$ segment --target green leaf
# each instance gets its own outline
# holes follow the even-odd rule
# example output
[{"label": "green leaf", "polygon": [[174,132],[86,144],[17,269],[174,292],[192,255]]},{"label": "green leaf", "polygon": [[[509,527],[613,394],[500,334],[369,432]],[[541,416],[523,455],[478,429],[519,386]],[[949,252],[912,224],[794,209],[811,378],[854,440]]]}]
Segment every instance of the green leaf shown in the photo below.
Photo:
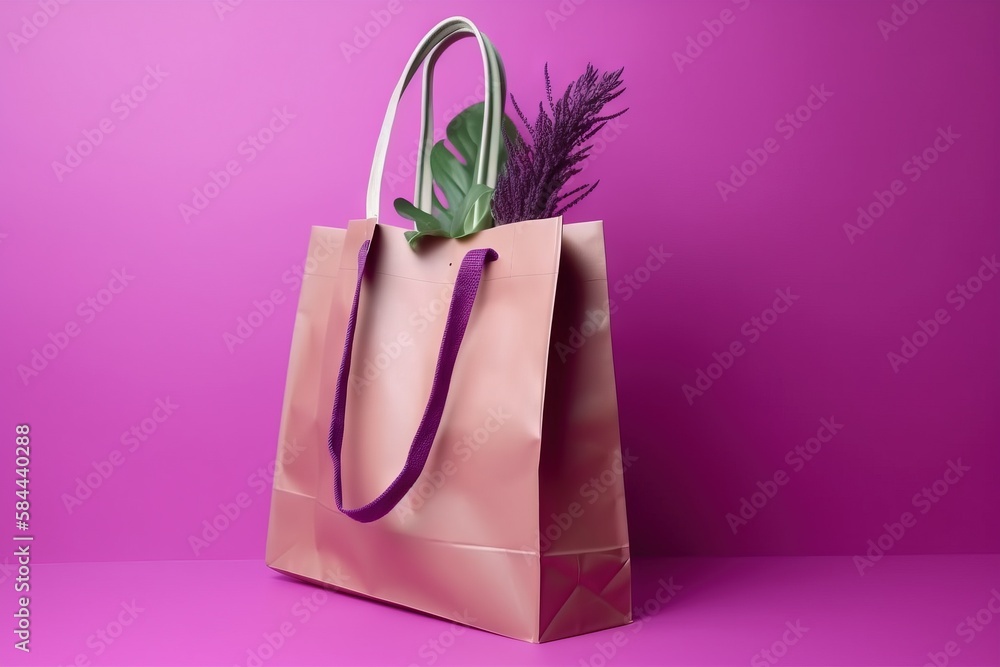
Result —
[{"label": "green leaf", "polygon": [[437,192],[432,187],[432,214],[441,219],[447,214],[447,209],[437,196]]},{"label": "green leaf", "polygon": [[[420,239],[427,236],[458,238],[479,232],[494,225],[490,204],[493,189],[481,184],[474,184],[483,125],[484,104],[480,102],[465,109],[449,122],[446,131],[447,139],[458,155],[442,140],[432,147],[430,158],[432,185],[431,213],[422,211],[403,198],[394,200],[394,206],[399,215],[414,222],[416,231],[406,231],[406,237],[411,247],[416,248]],[[513,141],[522,141],[511,117],[503,116],[503,128]],[[508,157],[506,147],[502,139],[499,148],[499,172],[503,173]],[[439,190],[445,201],[439,199]]]},{"label": "green leaf", "polygon": [[471,234],[491,226],[493,222],[489,204],[494,189],[481,184],[474,184],[461,202],[457,210],[453,211],[454,221],[458,229],[454,234],[456,238]]},{"label": "green leaf", "polygon": [[419,209],[406,199],[402,198],[396,198],[393,203],[395,209],[399,215],[414,222],[417,232],[428,232],[441,229],[441,225],[440,221],[429,213]]},{"label": "green leaf", "polygon": [[[484,103],[480,102],[466,108],[450,121],[446,129],[446,136],[462,157],[471,182],[474,178],[477,165],[478,154],[481,142],[484,118]],[[514,142],[521,141],[520,135],[512,119],[504,113],[500,140],[498,158],[498,174],[503,172],[508,156],[503,136],[505,132]]]},{"label": "green leaf", "polygon": [[422,231],[417,231],[409,230],[404,232],[404,235],[408,242],[411,248],[416,249],[419,239],[426,237],[447,237],[448,235],[443,230],[435,229],[436,230]]},{"label": "green leaf", "polygon": [[463,110],[450,121],[446,129],[446,136],[465,161],[465,165],[470,174],[470,182],[475,170],[476,161],[481,141],[483,126],[484,102],[479,102],[472,105]]},{"label": "green leaf", "polygon": [[432,178],[440,187],[447,201],[448,210],[453,209],[469,189],[472,183],[472,176],[457,159],[446,147],[443,141],[439,141],[432,148],[430,159]]}]

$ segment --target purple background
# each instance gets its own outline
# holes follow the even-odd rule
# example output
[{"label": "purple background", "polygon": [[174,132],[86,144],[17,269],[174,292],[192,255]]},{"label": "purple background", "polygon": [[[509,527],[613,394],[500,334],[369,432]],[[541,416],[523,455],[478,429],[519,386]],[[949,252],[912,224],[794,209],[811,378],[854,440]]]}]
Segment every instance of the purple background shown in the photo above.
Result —
[{"label": "purple background", "polygon": [[[1000,250],[997,42],[1000,6],[993,2],[929,2],[884,39],[878,21],[891,19],[892,2],[584,2],[477,2],[245,2],[220,18],[210,2],[70,2],[22,45],[0,45],[0,177],[6,194],[0,231],[0,308],[5,315],[0,391],[4,426],[32,424],[32,502],[38,561],[262,558],[269,497],[268,463],[273,461],[297,292],[293,273],[304,257],[310,225],[340,226],[362,214],[370,158],[389,92],[417,39],[443,16],[465,13],[490,35],[505,59],[510,91],[528,108],[542,97],[545,61],[560,91],[591,61],[603,70],[625,65],[628,111],[584,176],[602,184],[566,221],[605,219],[623,444],[640,460],[626,475],[632,543],[638,555],[858,555],[905,511],[916,517],[892,554],[1000,552],[997,427],[1000,281],[990,281],[960,309],[947,296]],[[478,93],[480,69],[467,42],[442,62],[436,106],[441,127],[449,108]],[[187,539],[243,492],[252,502],[217,540],[195,555]],[[242,168],[220,195],[187,223],[179,209],[232,159]],[[113,129],[81,164],[59,180],[52,165],[106,118]],[[941,308],[948,320],[897,373],[887,357]],[[906,190],[853,244],[845,230],[897,178]],[[777,473],[786,482],[735,535],[726,517]],[[80,331],[38,375],[23,381],[19,370],[72,320]],[[223,336],[276,290],[280,301],[248,339],[230,351]],[[689,401],[682,390],[735,342],[745,349],[703,394]],[[418,126],[414,96],[402,107],[388,173],[412,150]],[[121,465],[70,513],[63,498],[117,450]],[[844,426],[800,471],[786,454],[815,435],[825,417]],[[295,116],[250,162],[240,143],[268,124],[276,107]],[[153,414],[158,398],[180,406],[131,452],[121,435]],[[915,182],[903,164],[933,145],[940,127],[959,136]],[[777,150],[725,199],[716,184],[766,144]],[[959,460],[971,469],[932,506],[912,499]],[[143,81],[148,66],[168,73],[126,117],[118,99]],[[95,317],[84,307],[122,269],[135,278]],[[814,86],[833,94],[791,133],[777,121],[807,102]],[[758,339],[751,330],[781,289],[799,297]],[[0,23],[6,35],[39,9],[35,2],[3,2]],[[392,19],[350,59],[342,51],[374,13]],[[724,30],[679,68],[673,56],[707,27]],[[642,278],[650,246],[673,255],[630,294],[625,281]],[[412,180],[386,182],[385,197],[407,195]]]}]

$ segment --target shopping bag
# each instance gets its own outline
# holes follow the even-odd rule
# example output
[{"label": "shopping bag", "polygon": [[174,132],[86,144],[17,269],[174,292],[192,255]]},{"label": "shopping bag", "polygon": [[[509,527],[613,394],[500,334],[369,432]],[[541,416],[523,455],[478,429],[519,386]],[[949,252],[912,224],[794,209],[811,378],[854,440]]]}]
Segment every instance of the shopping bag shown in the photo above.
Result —
[{"label": "shopping bag", "polygon": [[422,138],[415,201],[429,202],[430,66],[443,49],[460,37],[473,36],[479,44],[487,87],[476,181],[494,186],[505,88],[503,67],[491,43],[469,20],[458,17],[440,23],[416,48],[391,98],[371,171],[366,219],[350,221],[345,229],[313,226],[293,333],[280,430],[265,559],[271,568],[313,583],[415,609],[473,627],[531,642],[549,641],[631,622],[630,560],[622,476],[630,458],[623,459],[620,444],[602,222],[563,224],[560,217],[496,226],[460,239],[426,238],[412,249],[400,228],[378,223],[379,190],[388,138],[399,97],[425,63]]}]

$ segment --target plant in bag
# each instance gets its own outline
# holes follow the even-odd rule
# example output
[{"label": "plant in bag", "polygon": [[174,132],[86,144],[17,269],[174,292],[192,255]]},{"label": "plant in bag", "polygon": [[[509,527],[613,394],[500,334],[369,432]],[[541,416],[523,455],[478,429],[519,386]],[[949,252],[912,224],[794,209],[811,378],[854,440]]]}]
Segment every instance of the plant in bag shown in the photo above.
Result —
[{"label": "plant in bag", "polygon": [[[524,141],[509,116],[503,115],[503,142],[499,147],[499,174],[496,189],[475,182],[484,116],[484,103],[478,103],[466,108],[448,124],[446,137],[458,152],[461,160],[440,140],[433,146],[430,157],[431,176],[436,189],[432,190],[432,211],[423,211],[405,198],[396,198],[394,206],[399,215],[414,222],[416,231],[405,232],[412,248],[424,236],[460,238],[500,224],[560,215],[591,193],[599,182],[581,185],[563,193],[563,189],[582,169],[582,163],[589,158],[592,145],[587,143],[610,121],[624,114],[627,109],[602,117],[603,107],[622,94],[622,69],[602,74],[590,64],[558,101],[554,100],[547,64],[544,71],[550,115],[540,102],[538,117],[532,124],[511,95],[511,102],[528,131],[532,144]],[[447,204],[438,199],[437,188],[443,194]]]},{"label": "plant in bag", "polygon": [[[517,134],[505,134],[505,144],[510,155],[505,171],[500,174],[492,203],[494,218],[501,224],[560,215],[591,193],[599,182],[580,185],[566,192],[561,192],[574,176],[582,171],[582,164],[589,156],[593,144],[587,144],[610,121],[624,114],[628,108],[609,115],[601,115],[604,106],[623,94],[621,75],[623,68],[602,75],[589,63],[586,70],[558,101],[554,101],[547,63],[545,69],[546,93],[551,117],[541,102],[535,123],[530,123],[513,98],[511,102],[528,131],[534,145],[528,145]],[[568,204],[564,202],[576,195]]]},{"label": "plant in bag", "polygon": [[[490,203],[494,188],[475,182],[484,118],[484,102],[470,105],[450,121],[446,129],[446,137],[459,153],[460,159],[446,145],[444,140],[438,141],[431,150],[430,159],[432,180],[444,196],[447,204],[442,203],[434,190],[432,212],[423,211],[403,197],[394,200],[394,206],[399,215],[414,222],[417,230],[405,233],[412,247],[423,236],[458,238],[481,231],[494,225]],[[511,119],[504,114],[503,118],[505,135],[520,137]],[[509,155],[504,144],[499,145],[499,171],[503,169]]]}]

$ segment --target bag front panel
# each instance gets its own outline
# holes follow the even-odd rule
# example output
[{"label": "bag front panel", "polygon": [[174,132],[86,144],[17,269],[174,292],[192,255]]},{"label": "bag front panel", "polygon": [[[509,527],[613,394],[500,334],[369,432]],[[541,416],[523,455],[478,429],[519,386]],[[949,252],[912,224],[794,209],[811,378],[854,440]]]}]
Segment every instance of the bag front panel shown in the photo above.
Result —
[{"label": "bag front panel", "polygon": [[[321,359],[313,422],[302,425],[308,458],[316,464],[309,536],[303,537],[294,573],[372,596],[529,641],[538,641],[538,467],[545,375],[561,238],[560,220],[550,220],[491,229],[468,239],[443,241],[414,254],[398,229],[361,221],[349,225],[339,271],[326,290],[332,302]],[[374,262],[364,280],[349,384],[343,460],[344,505],[361,506],[379,495],[399,472],[428,398],[455,273],[466,251],[475,247],[495,247],[501,258],[487,266],[456,366],[441,426],[421,478],[395,510],[378,521],[360,525],[337,511],[333,498],[332,465],[326,450],[326,433],[356,273],[357,249],[376,233]],[[290,493],[284,480],[275,487],[275,515],[288,511],[304,512],[301,486]],[[309,392],[290,385],[287,391],[297,396]],[[290,382],[306,382],[301,371]]]}]

